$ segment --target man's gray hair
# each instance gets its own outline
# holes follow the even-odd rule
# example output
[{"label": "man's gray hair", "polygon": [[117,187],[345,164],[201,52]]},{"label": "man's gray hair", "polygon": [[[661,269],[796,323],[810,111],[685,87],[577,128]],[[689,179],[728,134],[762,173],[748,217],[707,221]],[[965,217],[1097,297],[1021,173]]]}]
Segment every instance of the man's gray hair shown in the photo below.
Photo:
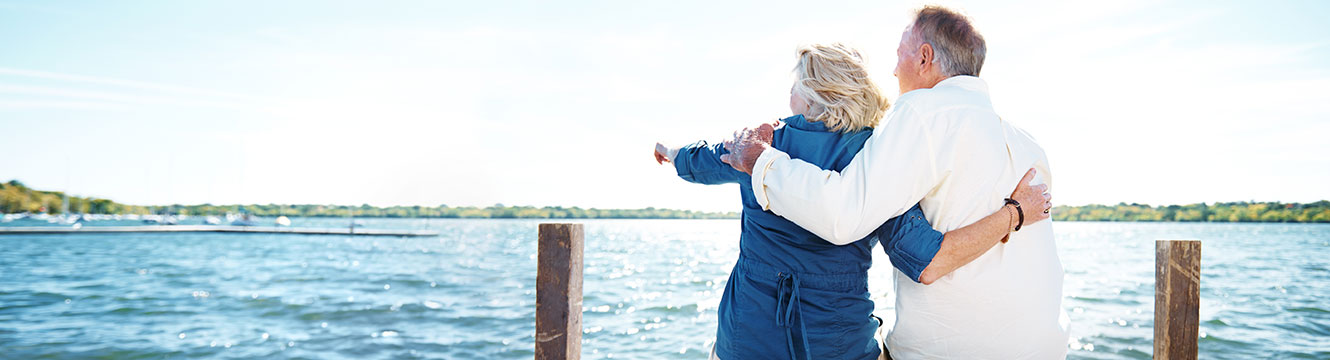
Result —
[{"label": "man's gray hair", "polygon": [[961,75],[979,76],[985,58],[986,46],[984,38],[973,26],[968,17],[945,7],[930,4],[918,10],[915,15],[912,31],[921,43],[930,44],[934,51],[934,61],[946,77]]}]

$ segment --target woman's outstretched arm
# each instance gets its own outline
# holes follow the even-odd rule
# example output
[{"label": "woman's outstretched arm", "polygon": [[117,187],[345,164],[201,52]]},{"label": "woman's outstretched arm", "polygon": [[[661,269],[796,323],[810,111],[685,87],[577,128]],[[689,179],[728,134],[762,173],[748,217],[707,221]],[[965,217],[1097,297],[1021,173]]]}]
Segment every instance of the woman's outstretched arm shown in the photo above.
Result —
[{"label": "woman's outstretched arm", "polygon": [[670,149],[658,143],[656,147],[655,156],[658,163],[669,162],[673,163],[678,175],[686,181],[703,184],[714,184],[737,183],[744,174],[734,169],[729,165],[720,161],[720,156],[729,152],[720,144],[709,144],[705,141],[701,141],[676,149]]}]

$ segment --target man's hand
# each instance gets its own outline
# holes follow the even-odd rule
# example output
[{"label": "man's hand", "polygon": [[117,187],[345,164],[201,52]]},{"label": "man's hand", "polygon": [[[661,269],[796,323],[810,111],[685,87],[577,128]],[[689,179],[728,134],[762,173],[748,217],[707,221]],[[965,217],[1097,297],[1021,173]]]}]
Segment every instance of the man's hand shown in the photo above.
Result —
[{"label": "man's hand", "polygon": [[[1029,185],[1037,171],[1032,167],[1019,182],[1011,195],[1012,199],[1020,203],[1022,211],[1024,215],[1024,222],[1020,224],[1023,227],[1033,223],[1047,219],[1051,217],[1051,194],[1047,193],[1047,184],[1035,185]],[[1012,226],[1014,229],[1015,221],[1019,221],[1019,216],[1013,218]]]},{"label": "man's hand", "polygon": [[735,138],[723,144],[729,153],[721,156],[721,161],[744,173],[751,174],[758,158],[770,145],[773,139],[775,124],[763,124],[754,129],[747,128],[735,133]]}]

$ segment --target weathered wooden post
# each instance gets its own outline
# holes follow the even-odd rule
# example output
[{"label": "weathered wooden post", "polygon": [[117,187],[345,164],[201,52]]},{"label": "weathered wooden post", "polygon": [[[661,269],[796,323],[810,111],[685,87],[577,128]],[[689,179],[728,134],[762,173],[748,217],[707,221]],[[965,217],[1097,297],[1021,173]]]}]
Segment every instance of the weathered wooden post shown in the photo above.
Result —
[{"label": "weathered wooden post", "polygon": [[579,360],[582,330],[583,231],[582,224],[539,224],[538,262],[536,311],[535,360]]},{"label": "weathered wooden post", "polygon": [[1154,347],[1153,351],[1155,359],[1194,359],[1198,358],[1199,298],[1201,261],[1201,242],[1196,240],[1158,240],[1156,244],[1156,274],[1154,336]]}]

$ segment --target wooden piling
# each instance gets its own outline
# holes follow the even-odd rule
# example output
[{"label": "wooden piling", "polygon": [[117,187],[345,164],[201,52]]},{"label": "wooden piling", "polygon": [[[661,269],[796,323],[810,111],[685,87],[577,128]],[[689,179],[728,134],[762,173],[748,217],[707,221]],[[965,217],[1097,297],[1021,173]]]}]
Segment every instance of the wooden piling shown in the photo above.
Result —
[{"label": "wooden piling", "polygon": [[1154,331],[1154,359],[1194,359],[1198,358],[1199,300],[1201,257],[1201,242],[1196,240],[1158,240],[1156,244],[1156,289]]},{"label": "wooden piling", "polygon": [[536,315],[535,360],[579,360],[582,330],[582,313],[583,231],[582,224],[540,224],[539,229]]}]

